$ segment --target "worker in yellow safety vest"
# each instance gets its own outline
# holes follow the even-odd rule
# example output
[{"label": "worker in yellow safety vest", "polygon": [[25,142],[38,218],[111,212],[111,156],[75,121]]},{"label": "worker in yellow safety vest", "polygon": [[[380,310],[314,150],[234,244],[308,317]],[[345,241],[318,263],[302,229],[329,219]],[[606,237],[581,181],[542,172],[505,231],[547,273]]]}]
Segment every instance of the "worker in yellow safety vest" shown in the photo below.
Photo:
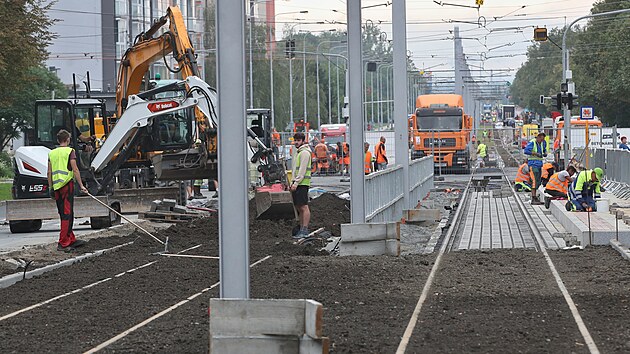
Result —
[{"label": "worker in yellow safety vest", "polygon": [[67,252],[85,244],[86,242],[82,240],[77,240],[72,230],[74,216],[73,212],[74,188],[74,184],[73,179],[76,179],[82,193],[89,193],[82,182],[79,170],[77,166],[75,150],[68,146],[70,142],[70,133],[62,128],[57,134],[57,139],[60,146],[49,152],[47,177],[50,190],[50,196],[55,200],[61,223],[61,229],[58,243],[57,250]]},{"label": "worker in yellow safety vest", "polygon": [[299,239],[309,237],[308,225],[310,221],[310,210],[308,204],[308,193],[311,183],[311,174],[312,158],[310,148],[303,133],[298,132],[294,134],[294,146],[298,148],[292,175],[292,181],[290,185],[294,204],[299,214],[300,228],[299,232],[292,237]]},{"label": "worker in yellow safety vest", "polygon": [[514,187],[517,192],[522,191],[528,192],[531,191],[531,180],[529,171],[529,167],[526,159],[521,166],[520,164],[517,174]]},{"label": "worker in yellow safety vest", "polygon": [[486,164],[488,159],[487,158],[487,147],[483,142],[479,142],[478,146],[477,147],[477,155],[479,162],[480,167],[485,167]]}]

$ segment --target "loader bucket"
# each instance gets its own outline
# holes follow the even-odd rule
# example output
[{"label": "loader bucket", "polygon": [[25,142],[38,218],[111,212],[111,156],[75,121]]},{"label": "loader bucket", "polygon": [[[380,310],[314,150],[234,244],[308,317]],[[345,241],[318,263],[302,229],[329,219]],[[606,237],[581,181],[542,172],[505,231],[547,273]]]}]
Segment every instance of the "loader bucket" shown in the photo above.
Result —
[{"label": "loader bucket", "polygon": [[196,149],[189,149],[174,153],[164,153],[153,156],[152,161],[157,179],[165,181],[179,180],[208,179],[217,179],[217,165],[216,161],[207,161],[199,153]]},{"label": "loader bucket", "polygon": [[255,197],[256,209],[257,213],[256,218],[261,219],[277,220],[284,219],[295,219],[296,217],[292,196],[290,191],[274,191],[270,189],[267,190],[263,189],[261,190],[256,190]]}]

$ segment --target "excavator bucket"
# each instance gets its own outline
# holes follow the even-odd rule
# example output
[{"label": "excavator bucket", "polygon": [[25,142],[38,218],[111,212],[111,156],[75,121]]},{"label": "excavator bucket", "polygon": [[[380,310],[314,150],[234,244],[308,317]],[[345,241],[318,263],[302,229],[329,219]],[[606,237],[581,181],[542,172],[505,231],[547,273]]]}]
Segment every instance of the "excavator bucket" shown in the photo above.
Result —
[{"label": "excavator bucket", "polygon": [[275,185],[259,187],[256,191],[255,196],[256,209],[257,213],[256,218],[261,219],[277,220],[284,219],[296,219],[296,214],[291,193],[291,192],[283,190],[283,186],[280,184],[275,184]]},{"label": "excavator bucket", "polygon": [[188,149],[175,153],[164,153],[153,156],[152,161],[157,178],[164,181],[179,180],[206,179],[217,179],[217,163],[205,160],[199,153],[197,149]]}]

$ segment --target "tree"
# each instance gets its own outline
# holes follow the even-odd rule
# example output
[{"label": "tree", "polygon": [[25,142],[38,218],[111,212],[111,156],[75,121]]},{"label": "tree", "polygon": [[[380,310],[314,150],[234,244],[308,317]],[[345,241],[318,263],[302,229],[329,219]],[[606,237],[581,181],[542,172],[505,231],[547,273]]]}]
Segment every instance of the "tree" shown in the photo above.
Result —
[{"label": "tree", "polygon": [[[630,102],[630,52],[627,47],[630,42],[630,18],[627,13],[613,16],[607,16],[591,19],[585,29],[579,32],[579,36],[571,45],[571,67],[576,84],[580,105],[594,106],[596,114],[608,124],[616,124],[624,126],[630,126],[630,116],[628,109]],[[598,13],[630,8],[630,1],[605,0],[596,2],[591,13]]]},{"label": "tree", "polygon": [[55,73],[51,72],[42,66],[35,66],[22,73],[21,77],[20,86],[12,92],[7,92],[3,98],[13,103],[10,105],[0,105],[0,151],[4,149],[12,139],[18,138],[25,129],[31,127],[34,121],[34,104],[35,100],[50,98],[54,90],[56,98],[65,98],[67,95],[67,90],[63,83],[59,80]]},{"label": "tree", "polygon": [[53,22],[47,15],[47,10],[54,4],[43,0],[0,1],[0,68],[0,98],[0,147],[4,148],[10,139],[15,136],[17,128],[24,128],[32,123],[33,115],[34,99],[46,97],[45,90],[56,85],[50,82],[50,74],[40,66],[48,55],[46,48],[55,35],[48,31]]},{"label": "tree", "polygon": [[[593,106],[597,115],[606,123],[630,126],[630,115],[627,108],[630,103],[630,57],[628,47],[630,40],[630,17],[626,14],[591,19],[585,27],[575,26],[568,32],[566,44],[570,54],[570,66],[581,106]],[[528,49],[528,59],[518,71],[512,87],[512,92],[515,103],[538,113],[545,114],[556,109],[548,103],[545,107],[538,103],[540,95],[553,95],[559,92],[562,77],[561,50],[551,42],[561,44],[564,28],[552,30],[549,35],[550,41],[535,44]],[[630,8],[630,1],[600,0],[594,4],[591,13],[598,13]],[[578,113],[580,107],[575,107],[574,114]]]}]

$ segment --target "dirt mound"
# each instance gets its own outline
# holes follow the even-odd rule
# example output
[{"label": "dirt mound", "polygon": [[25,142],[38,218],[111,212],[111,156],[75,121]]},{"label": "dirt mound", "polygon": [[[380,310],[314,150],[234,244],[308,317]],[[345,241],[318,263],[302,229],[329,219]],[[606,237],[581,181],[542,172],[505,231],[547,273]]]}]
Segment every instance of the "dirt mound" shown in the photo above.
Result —
[{"label": "dirt mound", "polygon": [[331,231],[334,236],[341,236],[340,226],[341,224],[350,222],[350,202],[340,198],[333,194],[329,193],[325,193],[310,202],[311,220],[309,227],[312,231],[323,226],[327,231]]}]

